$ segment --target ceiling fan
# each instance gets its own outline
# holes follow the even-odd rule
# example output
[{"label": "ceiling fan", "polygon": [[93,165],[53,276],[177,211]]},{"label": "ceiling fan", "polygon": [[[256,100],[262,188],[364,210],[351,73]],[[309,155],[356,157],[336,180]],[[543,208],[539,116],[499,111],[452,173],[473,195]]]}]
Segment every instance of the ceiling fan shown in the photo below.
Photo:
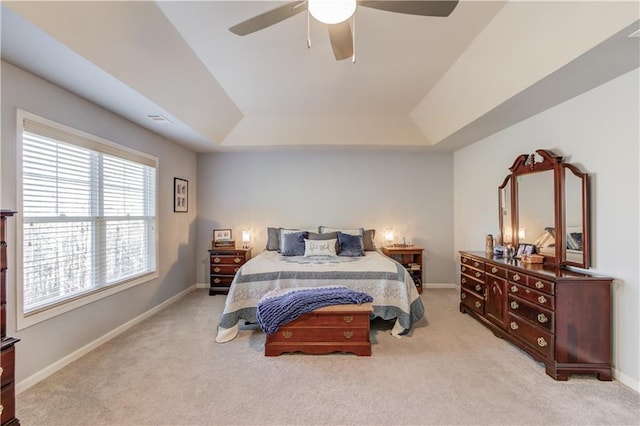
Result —
[{"label": "ceiling fan", "polygon": [[242,36],[250,34],[268,27],[300,13],[308,10],[309,14],[319,21],[327,24],[332,47],[336,60],[346,59],[354,56],[354,40],[349,20],[354,14],[357,6],[366,7],[392,12],[415,15],[445,17],[450,15],[457,5],[458,0],[411,0],[407,1],[391,0],[384,1],[368,0],[296,0],[246,20],[229,28],[232,33]]}]

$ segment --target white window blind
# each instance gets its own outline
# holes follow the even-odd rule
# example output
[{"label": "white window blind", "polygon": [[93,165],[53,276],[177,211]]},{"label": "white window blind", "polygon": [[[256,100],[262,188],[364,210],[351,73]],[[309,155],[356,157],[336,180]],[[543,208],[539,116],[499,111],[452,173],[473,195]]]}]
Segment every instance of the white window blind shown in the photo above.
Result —
[{"label": "white window blind", "polygon": [[36,312],[88,294],[153,273],[156,269],[156,159],[85,136],[79,132],[24,118],[22,137],[22,213],[23,219],[22,252],[22,285],[23,313]]}]

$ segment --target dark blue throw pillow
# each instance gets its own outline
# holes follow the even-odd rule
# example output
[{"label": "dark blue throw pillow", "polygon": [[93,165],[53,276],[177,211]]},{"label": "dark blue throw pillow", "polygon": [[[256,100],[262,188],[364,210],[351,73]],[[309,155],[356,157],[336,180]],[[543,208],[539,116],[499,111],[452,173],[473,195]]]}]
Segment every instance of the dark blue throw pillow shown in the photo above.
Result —
[{"label": "dark blue throw pillow", "polygon": [[363,237],[360,235],[355,235],[345,234],[341,232],[338,232],[338,240],[340,248],[339,256],[355,257],[360,256],[364,256]]},{"label": "dark blue throw pillow", "polygon": [[282,242],[280,241],[281,250],[281,254],[285,256],[304,256],[305,250],[305,243],[304,241],[307,236],[307,231],[302,231],[298,232],[285,233],[281,235]]}]

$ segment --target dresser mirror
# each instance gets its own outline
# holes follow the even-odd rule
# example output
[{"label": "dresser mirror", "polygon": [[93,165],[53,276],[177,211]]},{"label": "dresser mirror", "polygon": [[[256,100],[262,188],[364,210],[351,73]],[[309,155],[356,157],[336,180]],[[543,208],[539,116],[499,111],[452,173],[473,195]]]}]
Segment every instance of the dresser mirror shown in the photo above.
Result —
[{"label": "dresser mirror", "polygon": [[532,154],[525,154],[518,156],[510,168],[510,173],[499,187],[499,243],[516,247],[520,244],[533,244],[537,253],[545,256],[545,263],[556,265],[568,265],[583,268],[589,268],[589,241],[588,224],[589,212],[588,175],[580,171],[576,166],[562,162],[562,158],[546,150],[538,150]]}]

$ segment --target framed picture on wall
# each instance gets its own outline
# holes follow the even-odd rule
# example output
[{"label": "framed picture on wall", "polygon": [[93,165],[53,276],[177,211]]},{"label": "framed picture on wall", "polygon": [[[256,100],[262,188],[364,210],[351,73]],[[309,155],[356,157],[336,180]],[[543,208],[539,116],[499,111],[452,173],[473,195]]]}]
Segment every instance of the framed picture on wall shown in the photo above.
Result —
[{"label": "framed picture on wall", "polygon": [[174,178],[174,212],[188,212],[188,181],[184,179],[178,178]]}]

